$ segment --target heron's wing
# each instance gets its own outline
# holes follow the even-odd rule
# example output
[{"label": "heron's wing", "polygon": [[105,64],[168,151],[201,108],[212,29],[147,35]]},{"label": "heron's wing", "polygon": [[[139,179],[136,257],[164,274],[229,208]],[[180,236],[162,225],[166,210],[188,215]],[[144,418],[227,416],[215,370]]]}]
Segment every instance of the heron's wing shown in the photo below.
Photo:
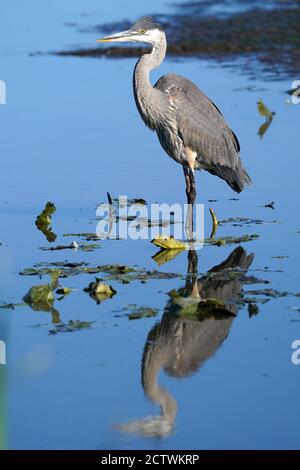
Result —
[{"label": "heron's wing", "polygon": [[224,179],[234,190],[239,191],[243,188],[244,183],[250,183],[251,179],[247,174],[244,169],[238,153],[240,149],[240,146],[237,138],[226,122],[218,108],[190,81],[185,78],[173,74],[162,77],[157,83],[155,87],[163,92],[176,113],[176,120],[178,135],[182,140],[185,147],[188,147],[197,153],[197,162],[199,166]]}]

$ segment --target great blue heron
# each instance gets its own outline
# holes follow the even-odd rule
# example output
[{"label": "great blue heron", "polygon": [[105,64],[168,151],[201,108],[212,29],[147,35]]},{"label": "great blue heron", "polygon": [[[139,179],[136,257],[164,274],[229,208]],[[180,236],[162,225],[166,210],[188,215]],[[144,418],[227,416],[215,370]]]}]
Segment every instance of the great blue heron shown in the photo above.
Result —
[{"label": "great blue heron", "polygon": [[163,148],[170,157],[183,166],[186,185],[187,202],[193,206],[196,198],[196,190],[194,174],[194,170],[204,169],[226,181],[235,192],[241,192],[245,184],[251,184],[251,179],[244,168],[239,155],[240,147],[237,137],[227,124],[219,110],[211,100],[190,81],[183,77],[173,74],[162,76],[153,87],[149,78],[150,71],[158,67],[164,60],[167,47],[166,36],[161,26],[153,21],[151,17],[145,17],[140,20],[129,29],[97,40],[99,42],[136,42],[150,44],[152,48],[151,53],[144,54],[138,61],[134,70],[133,85],[136,104],[139,112],[146,125],[157,133],[160,142]]}]

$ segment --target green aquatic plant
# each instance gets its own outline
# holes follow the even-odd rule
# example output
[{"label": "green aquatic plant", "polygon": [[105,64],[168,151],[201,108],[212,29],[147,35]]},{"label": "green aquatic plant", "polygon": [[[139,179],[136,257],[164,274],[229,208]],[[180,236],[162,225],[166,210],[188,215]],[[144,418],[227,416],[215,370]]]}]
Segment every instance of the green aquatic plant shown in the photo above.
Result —
[{"label": "green aquatic plant", "polygon": [[23,298],[24,302],[28,305],[34,310],[41,311],[49,311],[52,309],[54,300],[54,291],[57,287],[58,283],[58,279],[60,275],[60,271],[53,271],[51,275],[51,280],[49,284],[39,285],[34,286],[30,288]]},{"label": "green aquatic plant", "polygon": [[259,99],[257,103],[257,105],[258,111],[261,116],[265,117],[270,120],[272,119],[275,114],[275,112],[271,112],[261,99]]},{"label": "green aquatic plant", "polygon": [[105,277],[105,281],[110,281],[112,280],[123,283],[128,283],[134,281],[138,281],[145,282],[152,279],[169,279],[181,277],[183,275],[176,273],[168,273],[155,270],[138,269],[129,266],[116,264],[108,265],[91,266],[85,262],[50,262],[52,263],[42,262],[43,263],[38,263],[31,268],[26,268],[19,272],[20,275],[27,276],[34,276],[51,275],[58,270],[60,271],[60,277],[64,278],[81,274],[96,274],[103,273]]},{"label": "green aquatic plant", "polygon": [[41,213],[36,219],[35,223],[37,227],[45,236],[48,242],[53,242],[56,240],[57,236],[52,230],[51,224],[52,222],[52,215],[56,212],[56,208],[54,204],[52,202],[48,202],[45,207],[43,211]]},{"label": "green aquatic plant", "polygon": [[186,243],[176,240],[173,236],[167,237],[159,236],[151,241],[154,245],[159,247],[165,250],[185,250],[187,246]]},{"label": "green aquatic plant", "polygon": [[260,126],[258,130],[258,135],[262,138],[270,126],[272,122],[275,112],[271,112],[268,108],[263,102],[261,98],[257,103],[258,111],[260,115],[266,118],[266,121],[261,125]]},{"label": "green aquatic plant", "polygon": [[84,288],[84,292],[87,292],[93,300],[95,300],[97,304],[100,304],[101,302],[114,296],[117,292],[112,286],[107,284],[103,282],[98,278],[95,278],[95,281],[91,282],[87,288]]},{"label": "green aquatic plant", "polygon": [[210,238],[213,239],[216,233],[217,229],[219,223],[215,213],[213,209],[211,208],[209,208],[210,213],[212,220],[212,229],[211,233]]}]

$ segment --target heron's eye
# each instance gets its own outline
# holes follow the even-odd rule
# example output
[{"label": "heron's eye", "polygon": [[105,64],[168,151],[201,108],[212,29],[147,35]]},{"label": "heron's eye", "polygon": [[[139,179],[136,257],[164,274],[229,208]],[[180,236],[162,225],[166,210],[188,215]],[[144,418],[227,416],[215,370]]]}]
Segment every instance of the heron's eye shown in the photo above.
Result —
[{"label": "heron's eye", "polygon": [[139,30],[140,34],[145,34],[146,32],[146,30],[145,29],[141,29]]}]

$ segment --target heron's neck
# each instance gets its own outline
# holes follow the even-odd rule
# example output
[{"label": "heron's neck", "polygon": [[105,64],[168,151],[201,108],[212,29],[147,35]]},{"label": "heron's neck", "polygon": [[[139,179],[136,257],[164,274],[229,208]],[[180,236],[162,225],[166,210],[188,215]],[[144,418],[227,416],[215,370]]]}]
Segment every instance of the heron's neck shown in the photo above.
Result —
[{"label": "heron's neck", "polygon": [[160,97],[161,92],[153,87],[152,83],[150,81],[150,71],[160,66],[164,59],[165,58],[167,46],[165,34],[162,33],[158,41],[153,46],[151,53],[142,56],[137,63],[135,67],[133,81],[135,101],[142,118],[146,124],[151,128],[154,129],[157,122],[156,116],[159,111],[162,104]]}]

